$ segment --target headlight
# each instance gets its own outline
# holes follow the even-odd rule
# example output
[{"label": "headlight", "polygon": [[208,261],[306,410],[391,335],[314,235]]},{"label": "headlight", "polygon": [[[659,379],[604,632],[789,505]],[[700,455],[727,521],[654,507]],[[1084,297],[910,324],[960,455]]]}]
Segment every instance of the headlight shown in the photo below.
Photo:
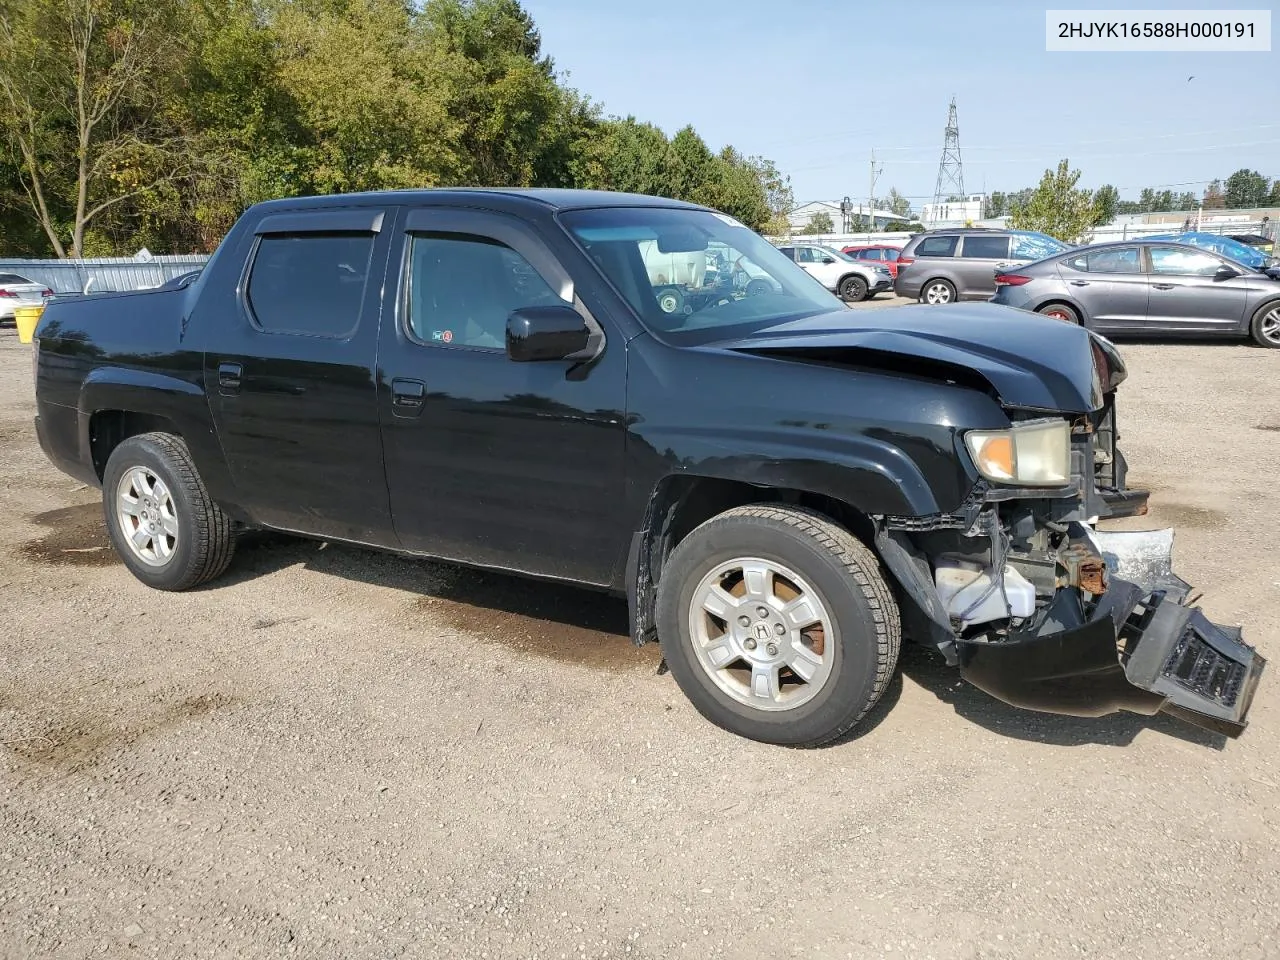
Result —
[{"label": "headlight", "polygon": [[965,443],[979,471],[984,477],[1001,483],[1034,486],[1062,486],[1070,483],[1070,462],[1071,436],[1070,425],[1066,420],[1055,419],[1026,422],[1007,430],[991,431],[970,431],[965,434]]}]

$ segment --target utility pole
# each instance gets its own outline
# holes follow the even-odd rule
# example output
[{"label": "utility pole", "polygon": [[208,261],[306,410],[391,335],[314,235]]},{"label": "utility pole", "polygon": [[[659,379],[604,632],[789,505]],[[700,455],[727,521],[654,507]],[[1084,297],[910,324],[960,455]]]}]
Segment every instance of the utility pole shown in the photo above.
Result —
[{"label": "utility pole", "polygon": [[877,179],[882,170],[882,166],[877,168],[873,147],[871,151],[869,188],[866,225],[869,235],[874,229],[874,203],[875,187]]}]

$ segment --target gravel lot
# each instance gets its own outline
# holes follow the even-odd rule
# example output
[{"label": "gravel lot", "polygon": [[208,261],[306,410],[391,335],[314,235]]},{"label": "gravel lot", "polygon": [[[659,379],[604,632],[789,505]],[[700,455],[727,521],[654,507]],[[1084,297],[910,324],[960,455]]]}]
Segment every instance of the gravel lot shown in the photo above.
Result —
[{"label": "gravel lot", "polygon": [[[0,891],[0,955],[5,958],[164,957],[484,957],[1135,958],[1273,958],[1279,949],[1280,677],[1264,677],[1245,737],[1231,743],[1169,720],[1120,715],[1088,722],[1019,712],[986,698],[922,651],[908,649],[889,693],[855,740],[807,753],[752,744],[703,722],[658,667],[657,649],[630,647],[621,602],[330,545],[264,537],[243,546],[227,579],[189,595],[159,595],[133,580],[105,546],[97,495],[49,467],[34,442],[30,356],[11,328],[0,331]],[[1128,526],[1177,525],[1177,570],[1202,590],[1210,617],[1240,624],[1271,661],[1280,660],[1280,580],[1274,536],[1280,531],[1280,353],[1237,344],[1122,344],[1132,370],[1118,409],[1134,482],[1153,489],[1153,514]]]}]

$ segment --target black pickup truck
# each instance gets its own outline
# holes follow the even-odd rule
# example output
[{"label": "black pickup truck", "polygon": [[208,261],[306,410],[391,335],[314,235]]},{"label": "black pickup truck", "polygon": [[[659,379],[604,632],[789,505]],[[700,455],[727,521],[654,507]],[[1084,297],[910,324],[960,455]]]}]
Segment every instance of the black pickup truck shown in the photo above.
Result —
[{"label": "black pickup truck", "polygon": [[[37,428],[43,451],[62,470],[101,489],[114,548],[137,578],[160,590],[190,589],[227,569],[240,530],[266,528],[573,583],[627,596],[636,643],[658,639],[673,677],[706,718],[748,738],[811,746],[842,736],[877,702],[895,668],[902,636],[935,649],[970,682],[1012,705],[1078,716],[1165,711],[1231,736],[1239,735],[1265,663],[1234,629],[1215,625],[1185,602],[1190,587],[1170,570],[1171,532],[1099,533],[1098,518],[1145,512],[1146,493],[1125,489],[1125,463],[1117,447],[1115,395],[1126,369],[1111,343],[1075,325],[987,304],[853,312],[750,229],[714,210],[648,197],[593,192],[447,189],[270,201],[246,211],[201,273],[157,290],[51,303],[36,332]],[[698,262],[709,250],[729,251],[763,282],[669,313],[658,304],[648,262]]]}]

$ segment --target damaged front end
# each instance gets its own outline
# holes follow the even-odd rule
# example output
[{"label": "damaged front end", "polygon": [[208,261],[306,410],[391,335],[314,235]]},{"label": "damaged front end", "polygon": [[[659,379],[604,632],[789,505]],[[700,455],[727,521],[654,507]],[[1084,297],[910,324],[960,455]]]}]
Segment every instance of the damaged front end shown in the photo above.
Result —
[{"label": "damaged front end", "polygon": [[1242,640],[1240,629],[1213,624],[1188,600],[1190,586],[1172,572],[1173,531],[1105,532],[1095,529],[1099,518],[1146,513],[1146,493],[1125,488],[1124,463],[1115,444],[1114,393],[1110,391],[1094,413],[1071,421],[1069,483],[1053,488],[1011,486],[981,481],[958,512],[928,517],[880,517],[876,537],[878,551],[900,585],[904,626],[911,636],[938,649],[968,682],[1012,706],[1086,718],[1124,710],[1149,715],[1164,712],[1232,738],[1241,734],[1266,661]]}]

